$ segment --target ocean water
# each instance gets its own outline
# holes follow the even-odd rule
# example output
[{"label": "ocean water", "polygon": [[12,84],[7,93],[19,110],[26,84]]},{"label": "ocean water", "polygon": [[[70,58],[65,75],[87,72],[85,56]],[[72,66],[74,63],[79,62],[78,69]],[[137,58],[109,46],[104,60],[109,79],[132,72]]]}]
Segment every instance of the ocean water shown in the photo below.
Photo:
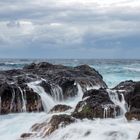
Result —
[{"label": "ocean water", "polygon": [[[96,119],[93,121],[87,119],[80,121],[80,120],[75,123],[70,125],[65,128],[60,128],[47,138],[47,140],[85,140],[136,140],[139,132],[140,132],[140,122],[135,120],[128,122],[123,115],[115,119]],[[129,80],[140,81],[140,60],[76,60],[72,59],[70,60],[58,59],[60,60],[55,59],[51,60],[41,59],[0,59],[0,70],[21,69],[23,66],[32,62],[37,62],[46,61],[50,62],[54,64],[62,64],[68,66],[75,66],[83,64],[89,65],[99,71],[102,75],[105,81],[109,87],[113,87],[122,81]],[[30,128],[33,124],[41,122],[50,118],[52,116],[46,112],[42,113],[23,113],[3,115],[0,116],[0,140],[18,140],[21,134],[26,132],[30,132]],[[74,107],[77,103],[77,102],[81,100],[83,94],[81,89],[78,85],[78,94],[77,98],[68,100],[62,103],[70,105]],[[39,94],[45,92],[41,87],[35,87],[33,83],[29,85]],[[48,98],[48,96],[44,97],[41,98],[48,100],[46,102],[44,101],[44,106],[49,107],[47,103],[49,100],[50,106],[53,105],[53,99]],[[39,137],[30,139],[33,140],[39,140],[43,139],[40,134]],[[121,105],[123,109],[123,104],[121,104]],[[68,114],[71,112],[67,112]]]},{"label": "ocean water", "polygon": [[115,86],[118,84],[122,81],[129,80],[139,81],[140,79],[140,60],[127,60],[129,59],[123,60],[109,60],[111,59],[107,60],[100,59],[102,60],[94,59],[0,59],[0,70],[19,69],[23,67],[25,65],[34,62],[39,63],[37,62],[47,61],[54,64],[62,64],[68,66],[75,66],[79,65],[86,64],[94,68],[99,71],[99,73],[103,76],[104,80],[110,88],[111,87]]}]

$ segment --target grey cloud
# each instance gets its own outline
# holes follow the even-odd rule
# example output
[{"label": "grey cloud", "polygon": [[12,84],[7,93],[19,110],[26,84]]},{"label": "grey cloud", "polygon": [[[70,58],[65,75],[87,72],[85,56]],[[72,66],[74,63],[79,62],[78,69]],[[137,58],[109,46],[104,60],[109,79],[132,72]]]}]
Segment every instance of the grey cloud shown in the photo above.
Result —
[{"label": "grey cloud", "polygon": [[[140,43],[139,39],[140,33],[140,10],[140,5],[139,1],[138,4],[133,6],[133,2],[137,2],[135,1],[131,2],[130,0],[126,0],[122,2],[122,6],[120,1],[112,5],[102,5],[96,0],[90,4],[88,0],[87,3],[82,2],[83,0],[75,2],[67,3],[68,4],[61,3],[55,0],[25,0],[21,1],[17,0],[6,0],[4,1],[0,0],[0,7],[1,5],[0,14],[0,30],[1,34],[0,39],[0,49],[3,47],[8,48],[18,48],[17,46],[26,50],[34,48],[38,51],[38,48],[53,50],[58,49],[62,50],[66,49],[70,51],[78,49],[82,53],[81,49],[90,50],[103,53],[108,51],[109,52],[104,54],[108,55],[110,51],[110,53],[114,53],[114,50],[119,51],[126,46],[130,47],[132,45],[138,47]],[[103,49],[106,48],[106,51]]]}]

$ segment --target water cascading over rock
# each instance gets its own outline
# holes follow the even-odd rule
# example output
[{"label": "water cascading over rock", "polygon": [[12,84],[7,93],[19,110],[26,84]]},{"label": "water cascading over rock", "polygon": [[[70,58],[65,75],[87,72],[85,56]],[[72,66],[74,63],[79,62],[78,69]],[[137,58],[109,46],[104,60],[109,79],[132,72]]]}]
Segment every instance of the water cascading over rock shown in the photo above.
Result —
[{"label": "water cascading over rock", "polygon": [[123,95],[126,102],[128,106],[128,107],[127,111],[125,115],[128,120],[130,120],[135,119],[140,120],[140,82],[128,81],[124,81],[126,82],[122,82],[114,88],[119,94]]},{"label": "water cascading over rock", "polygon": [[96,118],[114,118],[119,115],[120,115],[120,106],[119,108],[118,104],[114,104],[111,99],[106,89],[91,89],[93,90],[86,91],[83,96],[83,100],[78,103],[75,109],[75,110],[72,115],[77,118],[84,119],[82,118],[87,118],[91,119]]}]

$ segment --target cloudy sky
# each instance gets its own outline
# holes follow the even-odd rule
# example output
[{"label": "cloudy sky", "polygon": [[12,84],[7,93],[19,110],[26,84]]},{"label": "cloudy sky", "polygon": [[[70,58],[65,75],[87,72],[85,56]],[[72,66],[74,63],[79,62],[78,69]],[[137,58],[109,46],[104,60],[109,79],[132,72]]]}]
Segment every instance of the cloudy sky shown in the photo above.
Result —
[{"label": "cloudy sky", "polygon": [[0,0],[0,57],[3,58],[47,58],[140,58],[140,0]]}]

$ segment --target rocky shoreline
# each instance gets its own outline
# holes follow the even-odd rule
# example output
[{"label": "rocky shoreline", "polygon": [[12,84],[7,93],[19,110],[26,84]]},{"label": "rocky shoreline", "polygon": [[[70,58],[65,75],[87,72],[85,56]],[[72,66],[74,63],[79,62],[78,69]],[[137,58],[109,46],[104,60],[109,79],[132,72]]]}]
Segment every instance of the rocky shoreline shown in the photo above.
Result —
[{"label": "rocky shoreline", "polygon": [[[40,96],[33,91],[28,85],[28,83],[34,82],[36,81],[40,81],[39,85],[44,88],[45,92],[56,99],[57,100],[65,100],[71,97],[73,97],[77,95],[77,87],[75,83],[79,83],[82,87],[83,90],[86,90],[86,85],[93,86],[99,86],[103,88],[107,88],[107,86],[103,80],[101,75],[95,70],[86,65],[84,65],[76,67],[68,67],[60,65],[53,65],[46,62],[41,62],[43,63],[35,64],[33,63],[30,65],[25,66],[23,69],[17,70],[0,71],[0,101],[1,99],[0,105],[1,103],[0,112],[1,114],[14,113],[23,112],[27,111],[28,112],[34,112],[43,111],[43,105],[42,105]],[[54,97],[56,93],[57,92],[62,92],[63,95],[62,95],[61,99],[57,99],[60,97]]]},{"label": "rocky shoreline", "polygon": [[[122,82],[115,87],[111,89],[108,88],[102,77],[99,72],[92,68],[87,65],[83,65],[75,67],[68,67],[61,65],[54,65],[46,62],[42,62],[37,64],[33,63],[24,67],[23,69],[3,71],[0,71],[0,115],[11,113],[30,112],[38,112],[45,111],[49,113],[61,112],[61,114],[56,115],[52,115],[50,121],[43,122],[40,124],[36,124],[31,128],[32,132],[30,133],[21,134],[21,138],[28,138],[36,136],[38,133],[43,131],[42,137],[46,137],[52,133],[61,126],[64,127],[68,124],[73,123],[79,119],[89,119],[94,120],[94,118],[114,118],[118,116],[124,115],[128,121],[135,119],[140,120],[140,82],[128,81]],[[79,100],[75,108],[62,104],[56,104],[53,108],[47,109],[44,106],[41,93],[38,93],[37,90],[44,90],[43,94],[47,94],[55,102],[59,101],[59,102],[67,100],[71,98],[75,98],[78,94],[79,88],[81,89],[83,94],[81,100]],[[30,83],[34,83],[38,81],[36,84],[39,88],[36,90],[29,86]],[[68,115],[64,112],[68,110],[72,110]]]}]

